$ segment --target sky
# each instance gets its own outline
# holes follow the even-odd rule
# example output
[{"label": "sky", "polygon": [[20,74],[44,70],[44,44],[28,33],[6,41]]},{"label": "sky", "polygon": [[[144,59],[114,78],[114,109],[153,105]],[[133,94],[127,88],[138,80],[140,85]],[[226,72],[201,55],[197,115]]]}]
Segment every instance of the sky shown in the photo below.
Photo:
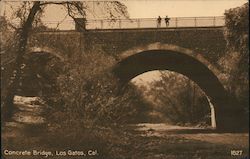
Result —
[{"label": "sky", "polygon": [[153,0],[133,0],[127,1],[123,0],[124,4],[127,6],[129,14],[130,14],[131,18],[149,18],[161,16],[164,17],[167,15],[170,17],[184,17],[205,16],[222,16],[224,13],[226,9],[237,7],[247,2],[247,0]]},{"label": "sky", "polygon": [[[247,2],[247,0],[120,0],[120,2],[122,2],[127,6],[130,17],[131,18],[152,18],[160,16],[165,17],[165,15],[167,15],[171,17],[182,17],[205,16],[219,16],[223,15],[224,11],[227,9],[237,7]],[[4,0],[0,1],[0,15],[3,15],[4,9]],[[54,9],[51,9],[50,13],[47,15],[58,15],[58,11],[57,13]]]}]

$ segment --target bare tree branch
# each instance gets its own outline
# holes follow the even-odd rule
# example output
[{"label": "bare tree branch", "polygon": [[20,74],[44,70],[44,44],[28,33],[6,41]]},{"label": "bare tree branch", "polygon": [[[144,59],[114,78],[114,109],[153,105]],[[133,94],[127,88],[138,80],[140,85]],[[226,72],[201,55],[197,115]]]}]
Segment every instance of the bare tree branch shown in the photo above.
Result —
[{"label": "bare tree branch", "polygon": [[70,2],[44,2],[40,4],[40,6],[53,4],[58,5],[63,5],[68,3]]}]

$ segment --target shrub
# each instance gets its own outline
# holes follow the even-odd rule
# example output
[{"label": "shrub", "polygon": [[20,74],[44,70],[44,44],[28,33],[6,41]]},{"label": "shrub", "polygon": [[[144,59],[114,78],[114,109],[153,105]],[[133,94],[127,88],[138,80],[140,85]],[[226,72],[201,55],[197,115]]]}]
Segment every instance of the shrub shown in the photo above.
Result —
[{"label": "shrub", "polygon": [[249,66],[249,12],[249,2],[240,7],[230,9],[225,12],[225,17],[226,23],[224,33],[225,38],[227,42],[227,50],[225,56],[221,58],[219,62],[223,67],[226,74],[228,78],[226,79],[225,86],[233,96],[237,98],[241,106],[245,106],[246,109],[248,109],[249,97],[249,76],[248,72]]}]

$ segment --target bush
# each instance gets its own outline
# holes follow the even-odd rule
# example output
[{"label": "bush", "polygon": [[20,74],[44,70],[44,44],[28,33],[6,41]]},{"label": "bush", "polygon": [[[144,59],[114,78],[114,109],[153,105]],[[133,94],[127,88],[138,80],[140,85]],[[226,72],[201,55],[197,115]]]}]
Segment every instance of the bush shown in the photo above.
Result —
[{"label": "bush", "polygon": [[[115,124],[122,124],[135,121],[142,109],[141,106],[141,100],[140,95],[133,86],[129,86],[123,93],[119,92],[119,81],[111,74],[112,70],[111,66],[113,66],[115,62],[113,58],[99,52],[100,53],[86,53],[76,58],[71,59],[68,61],[63,69],[63,73],[57,78],[57,83],[59,90],[55,95],[50,97],[50,105],[54,106],[51,112],[51,120],[56,121],[55,117],[63,116],[64,120],[82,120],[83,122],[102,125]],[[57,114],[56,116],[52,114]]]}]

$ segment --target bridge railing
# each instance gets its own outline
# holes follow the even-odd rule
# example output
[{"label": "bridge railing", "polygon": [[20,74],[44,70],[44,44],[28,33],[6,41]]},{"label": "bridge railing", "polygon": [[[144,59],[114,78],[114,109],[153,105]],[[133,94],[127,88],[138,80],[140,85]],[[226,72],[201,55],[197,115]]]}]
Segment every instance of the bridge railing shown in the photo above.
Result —
[{"label": "bridge railing", "polygon": [[163,18],[162,17],[161,22],[159,25],[157,18],[152,18],[132,19],[117,19],[91,20],[87,20],[86,23],[86,29],[126,29],[147,28],[171,28],[192,27],[215,27],[224,26],[225,22],[224,16],[220,16],[216,17],[171,17],[168,24],[165,23],[165,19]]},{"label": "bridge railing", "polygon": [[[216,17],[174,17],[170,18],[168,25],[166,25],[165,20],[163,17],[160,24],[159,25],[157,18],[151,18],[129,19],[103,19],[93,20],[89,19],[85,21],[84,22],[82,18],[78,18],[80,19],[80,23],[78,24],[73,20],[69,20],[61,22],[55,21],[43,21],[43,24],[49,28],[57,28],[61,30],[75,30],[79,24],[81,29],[82,25],[86,30],[103,29],[138,29],[151,28],[155,29],[160,28],[175,28],[196,27],[217,27],[224,26],[225,24],[225,17],[223,16],[218,16]],[[11,22],[17,26],[19,25],[19,23],[15,21]]]}]

